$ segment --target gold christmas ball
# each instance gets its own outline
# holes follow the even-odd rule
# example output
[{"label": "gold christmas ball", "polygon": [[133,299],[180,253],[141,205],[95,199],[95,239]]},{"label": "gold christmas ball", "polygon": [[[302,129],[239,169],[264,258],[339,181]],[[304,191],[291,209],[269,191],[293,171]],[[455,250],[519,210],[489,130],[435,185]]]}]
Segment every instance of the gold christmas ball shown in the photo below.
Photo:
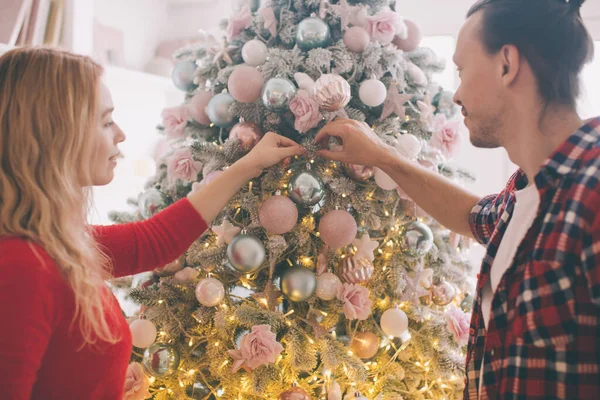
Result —
[{"label": "gold christmas ball", "polygon": [[279,397],[279,400],[311,400],[311,397],[308,392],[307,392],[303,389],[299,387],[294,387],[281,393]]},{"label": "gold christmas ball", "polygon": [[353,338],[350,344],[350,350],[359,357],[363,359],[367,359],[371,358],[376,355],[379,348],[381,342],[378,336],[370,332],[357,332]]}]

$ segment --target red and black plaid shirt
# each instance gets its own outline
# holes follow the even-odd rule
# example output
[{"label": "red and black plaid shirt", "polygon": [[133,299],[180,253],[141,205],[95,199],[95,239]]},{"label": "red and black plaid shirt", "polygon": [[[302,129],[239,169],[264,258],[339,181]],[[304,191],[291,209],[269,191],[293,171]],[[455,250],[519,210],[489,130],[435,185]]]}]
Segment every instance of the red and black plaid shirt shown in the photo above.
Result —
[{"label": "red and black plaid shirt", "polygon": [[476,239],[487,247],[479,278],[473,312],[467,358],[467,380],[464,399],[478,399],[482,359],[485,360],[481,399],[600,399],[600,117],[589,121],[566,141],[543,165],[535,178],[540,197],[539,210],[532,226],[521,243],[512,264],[503,276],[493,298],[489,325],[486,331],[481,310],[481,295],[515,205],[515,191],[527,186],[527,178],[521,170],[511,178],[501,194],[484,198],[474,208],[470,217],[471,228]]}]

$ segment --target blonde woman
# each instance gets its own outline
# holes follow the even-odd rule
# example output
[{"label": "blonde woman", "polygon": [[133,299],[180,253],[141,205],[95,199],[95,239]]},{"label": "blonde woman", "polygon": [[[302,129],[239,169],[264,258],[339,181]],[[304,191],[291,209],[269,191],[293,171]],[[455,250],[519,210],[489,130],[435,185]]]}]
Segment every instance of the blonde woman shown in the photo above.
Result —
[{"label": "blonde woman", "polygon": [[253,150],[199,191],[144,222],[116,226],[90,227],[86,222],[89,186],[108,184],[112,179],[120,142],[126,137],[111,116],[113,106],[109,92],[101,81],[103,69],[89,58],[51,49],[24,48],[10,51],[0,57],[0,312],[3,327],[0,331],[0,387],[2,399],[120,399],[132,346],[130,332],[116,300],[103,282],[110,277],[128,275],[154,269],[173,260],[199,237],[228,201],[248,180],[259,175],[262,170],[303,151],[295,142],[272,133],[267,134]]}]

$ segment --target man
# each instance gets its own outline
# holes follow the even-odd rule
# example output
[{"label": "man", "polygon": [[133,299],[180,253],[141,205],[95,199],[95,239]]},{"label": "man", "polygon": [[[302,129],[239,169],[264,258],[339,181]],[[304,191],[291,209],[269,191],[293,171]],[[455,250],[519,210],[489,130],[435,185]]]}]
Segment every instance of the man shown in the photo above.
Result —
[{"label": "man", "polygon": [[592,41],[582,22],[579,9],[583,0],[480,0],[472,8],[460,33],[454,59],[462,80],[454,99],[462,109],[473,145],[486,148],[505,147],[512,161],[520,167],[501,194],[480,199],[444,178],[402,158],[376,136],[366,124],[349,120],[338,120],[326,125],[317,137],[317,142],[325,142],[331,135],[340,138],[344,144],[341,152],[321,151],[322,156],[347,163],[376,166],[392,177],[416,203],[441,223],[459,234],[472,237],[488,247],[482,266],[474,304],[467,358],[466,399],[600,399],[600,117],[583,123],[575,110],[579,93],[579,75],[585,63],[593,57]]}]

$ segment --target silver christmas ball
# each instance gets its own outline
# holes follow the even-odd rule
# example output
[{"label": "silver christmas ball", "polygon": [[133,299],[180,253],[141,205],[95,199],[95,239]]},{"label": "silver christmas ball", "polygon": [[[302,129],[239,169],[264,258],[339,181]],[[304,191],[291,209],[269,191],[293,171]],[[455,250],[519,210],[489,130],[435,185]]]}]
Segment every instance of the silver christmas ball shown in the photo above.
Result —
[{"label": "silver christmas ball", "polygon": [[211,98],[206,108],[206,113],[212,123],[219,127],[227,127],[232,124],[234,117],[230,111],[230,106],[236,100],[228,93],[220,93]]},{"label": "silver christmas ball", "polygon": [[309,170],[305,170],[299,172],[292,176],[288,184],[289,196],[295,203],[305,206],[313,206],[319,203],[325,195],[325,185],[321,178],[315,173]]},{"label": "silver christmas ball", "polygon": [[262,97],[263,104],[271,111],[283,111],[287,109],[289,102],[296,94],[296,87],[290,80],[283,78],[272,78],[266,82],[263,88]]},{"label": "silver christmas ball", "polygon": [[185,387],[185,393],[188,398],[196,400],[202,400],[211,394],[211,390],[205,386],[203,382],[196,382]]},{"label": "silver christmas ball", "polygon": [[318,17],[309,17],[300,22],[297,29],[296,42],[299,48],[304,51],[308,51],[312,49],[326,47],[329,45],[331,38],[331,34],[330,29],[327,23]]},{"label": "silver christmas ball", "polygon": [[466,294],[460,304],[460,308],[465,312],[470,312],[472,311],[473,303],[474,299],[472,295],[468,294]]},{"label": "silver christmas ball", "polygon": [[166,207],[166,199],[164,195],[158,190],[154,188],[151,188],[140,194],[138,198],[138,206],[140,213],[142,217],[147,219],[154,215],[158,212]]},{"label": "silver christmas ball", "polygon": [[198,87],[194,82],[195,77],[195,73],[197,66],[194,61],[189,60],[187,61],[182,61],[176,64],[173,69],[172,75],[172,79],[176,87],[181,90],[188,92],[193,90]]},{"label": "silver christmas ball", "polygon": [[165,377],[177,371],[180,363],[180,354],[173,346],[163,343],[154,343],[145,350],[143,357],[142,364],[148,373],[157,377]]},{"label": "silver christmas ball", "polygon": [[414,221],[403,226],[400,233],[400,247],[404,254],[410,257],[421,257],[427,254],[431,249],[433,245],[433,234],[430,228],[426,225],[418,221]]},{"label": "silver christmas ball", "polygon": [[235,237],[229,245],[227,249],[227,257],[232,267],[237,271],[245,274],[257,271],[261,266],[265,258],[265,248],[262,242],[254,236],[242,234]]},{"label": "silver christmas ball", "polygon": [[282,276],[281,281],[281,290],[288,299],[294,302],[301,302],[307,300],[315,292],[317,285],[317,278],[314,272],[304,267],[299,266],[295,266],[286,270]]},{"label": "silver christmas ball", "polygon": [[457,293],[455,286],[448,282],[445,281],[433,286],[432,292],[433,301],[436,305],[441,306],[445,306],[451,303],[455,297]]}]

